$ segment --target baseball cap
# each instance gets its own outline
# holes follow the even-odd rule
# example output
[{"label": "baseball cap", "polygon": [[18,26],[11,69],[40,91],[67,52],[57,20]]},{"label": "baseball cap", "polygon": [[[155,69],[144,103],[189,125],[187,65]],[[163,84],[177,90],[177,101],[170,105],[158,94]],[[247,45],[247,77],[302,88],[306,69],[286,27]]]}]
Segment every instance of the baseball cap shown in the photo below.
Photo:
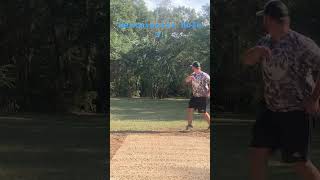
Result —
[{"label": "baseball cap", "polygon": [[259,11],[255,14],[258,16],[262,16],[264,15],[269,16],[273,18],[278,19],[289,16],[289,12],[288,8],[282,1],[278,0],[270,0],[272,1],[268,1],[264,7],[264,10]]},{"label": "baseball cap", "polygon": [[191,66],[190,64],[190,68],[191,67],[199,68],[200,67],[200,63],[198,61],[194,61]]}]

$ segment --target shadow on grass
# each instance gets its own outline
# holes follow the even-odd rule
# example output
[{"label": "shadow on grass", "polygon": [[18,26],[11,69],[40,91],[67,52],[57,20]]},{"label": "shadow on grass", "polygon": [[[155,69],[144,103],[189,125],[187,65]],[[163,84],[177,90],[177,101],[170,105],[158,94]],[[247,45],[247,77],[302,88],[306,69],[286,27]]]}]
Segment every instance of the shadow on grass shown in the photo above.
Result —
[{"label": "shadow on grass", "polygon": [[185,119],[186,113],[185,111],[181,110],[180,111],[178,110],[173,112],[172,110],[164,111],[145,111],[141,112],[133,111],[129,111],[123,110],[125,111],[115,110],[111,111],[111,113],[116,116],[114,116],[110,117],[113,119],[122,120],[148,120],[153,121],[158,120],[167,121],[181,119]]},{"label": "shadow on grass", "polygon": [[86,127],[106,127],[107,123],[107,119],[105,115],[99,114],[93,114],[91,115],[85,114],[34,114],[0,114],[0,126],[11,127],[77,127],[81,126]]},{"label": "shadow on grass", "polygon": [[188,100],[176,100],[172,99],[170,100],[164,99],[166,100],[143,99],[122,99],[116,100],[112,99],[110,104],[111,108],[110,112],[113,118],[119,120],[137,119],[154,120],[165,120],[169,121],[175,119],[185,119],[186,109],[188,104]]},{"label": "shadow on grass", "polygon": [[64,180],[71,180],[75,179],[79,180],[102,179],[105,171],[106,157],[106,132],[104,123],[105,119],[98,116],[76,115],[47,115],[15,114],[6,117],[2,115],[0,119],[0,179],[21,180],[38,180],[42,179],[51,180],[55,179]]}]

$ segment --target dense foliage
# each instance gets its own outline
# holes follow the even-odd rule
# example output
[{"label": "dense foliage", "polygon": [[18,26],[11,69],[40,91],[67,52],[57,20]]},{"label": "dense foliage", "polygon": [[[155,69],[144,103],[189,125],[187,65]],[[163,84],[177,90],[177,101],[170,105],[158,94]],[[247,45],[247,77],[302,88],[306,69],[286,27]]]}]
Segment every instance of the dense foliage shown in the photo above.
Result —
[{"label": "dense foliage", "polygon": [[[190,89],[184,83],[184,78],[191,73],[190,64],[196,60],[202,63],[203,70],[209,73],[210,69],[210,50],[209,7],[208,5],[203,7],[202,13],[198,13],[193,9],[182,7],[172,7],[169,0],[161,1],[158,7],[152,11],[148,11],[143,0],[111,0],[110,9],[111,18],[110,27],[111,31],[110,40],[110,46],[111,50],[110,55],[110,90],[111,96],[131,97],[135,96],[156,98],[177,97],[186,97],[190,95]],[[164,22],[175,22],[177,28],[159,29],[146,29],[130,28],[124,29],[118,27],[118,23],[146,23],[155,22],[159,23]],[[202,28],[194,29],[187,29],[179,28],[182,21],[191,22],[200,22],[206,25]],[[154,34],[158,31],[162,31],[161,37],[157,38]]]},{"label": "dense foliage", "polygon": [[107,99],[107,85],[106,28],[106,2],[99,0],[84,0],[80,1],[72,0],[63,1],[59,0],[55,1],[47,0],[32,0],[26,1],[16,0],[0,2],[0,31],[1,35],[0,52],[0,111],[5,112],[28,111],[57,111],[55,112],[78,110],[103,112]]}]

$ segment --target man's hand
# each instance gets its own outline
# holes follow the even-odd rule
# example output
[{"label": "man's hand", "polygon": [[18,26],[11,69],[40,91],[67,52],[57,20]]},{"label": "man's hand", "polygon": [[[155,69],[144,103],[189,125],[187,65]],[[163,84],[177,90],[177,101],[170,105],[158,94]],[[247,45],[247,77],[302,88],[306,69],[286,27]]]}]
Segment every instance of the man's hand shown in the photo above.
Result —
[{"label": "man's hand", "polygon": [[248,50],[245,55],[244,60],[244,64],[251,65],[253,65],[259,62],[262,57],[270,58],[272,53],[271,54],[271,50],[267,47],[261,46],[257,46]]},{"label": "man's hand", "polygon": [[310,97],[305,99],[303,103],[305,110],[307,113],[312,114],[319,112],[319,99],[315,98],[314,99],[311,95]]},{"label": "man's hand", "polygon": [[272,53],[270,49],[267,47],[262,46],[258,46],[256,47],[260,54],[260,56],[268,58],[270,58]]},{"label": "man's hand", "polygon": [[190,83],[191,81],[195,79],[194,76],[188,76],[186,79],[186,83]]}]

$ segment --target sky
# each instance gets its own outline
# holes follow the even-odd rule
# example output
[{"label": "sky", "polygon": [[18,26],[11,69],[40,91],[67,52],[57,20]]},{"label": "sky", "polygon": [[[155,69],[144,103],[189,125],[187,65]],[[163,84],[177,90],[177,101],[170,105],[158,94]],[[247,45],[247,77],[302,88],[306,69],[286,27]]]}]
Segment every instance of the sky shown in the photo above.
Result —
[{"label": "sky", "polygon": [[[210,0],[173,0],[171,1],[174,7],[175,6],[183,6],[195,9],[197,13],[201,11],[201,7],[206,4],[210,4]],[[155,9],[158,2],[162,1],[160,0],[144,0],[148,9],[151,10]]]}]

